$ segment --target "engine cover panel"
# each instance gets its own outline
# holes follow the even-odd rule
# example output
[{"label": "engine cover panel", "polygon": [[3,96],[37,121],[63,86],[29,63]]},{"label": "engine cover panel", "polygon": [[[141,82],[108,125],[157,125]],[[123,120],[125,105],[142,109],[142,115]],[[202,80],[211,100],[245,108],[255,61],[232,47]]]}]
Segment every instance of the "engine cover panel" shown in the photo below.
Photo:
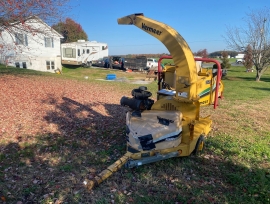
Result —
[{"label": "engine cover panel", "polygon": [[127,112],[126,119],[126,124],[128,128],[127,135],[127,141],[129,145],[133,148],[137,149],[138,151],[157,150],[175,147],[181,143],[182,123],[182,113],[179,111],[172,111],[150,110],[146,110],[141,113],[141,117],[132,117],[131,112]]}]

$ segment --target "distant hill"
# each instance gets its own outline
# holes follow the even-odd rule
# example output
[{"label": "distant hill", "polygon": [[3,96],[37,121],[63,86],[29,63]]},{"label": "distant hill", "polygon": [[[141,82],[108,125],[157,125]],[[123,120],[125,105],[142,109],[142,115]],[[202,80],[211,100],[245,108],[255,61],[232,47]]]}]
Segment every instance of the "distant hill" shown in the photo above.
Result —
[{"label": "distant hill", "polygon": [[235,51],[229,51],[223,50],[221,51],[217,51],[213,52],[208,55],[210,58],[215,58],[222,55],[221,53],[225,51],[229,54],[227,55],[230,55],[230,57],[234,57],[239,53]]}]

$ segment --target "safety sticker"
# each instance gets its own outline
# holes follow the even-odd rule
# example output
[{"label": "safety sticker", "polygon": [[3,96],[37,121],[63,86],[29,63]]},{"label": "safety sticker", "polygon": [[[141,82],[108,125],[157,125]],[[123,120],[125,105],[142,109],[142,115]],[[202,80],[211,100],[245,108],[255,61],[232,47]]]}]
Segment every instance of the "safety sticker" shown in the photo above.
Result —
[{"label": "safety sticker", "polygon": [[186,92],[178,92],[178,96],[186,98],[188,97],[188,93]]}]

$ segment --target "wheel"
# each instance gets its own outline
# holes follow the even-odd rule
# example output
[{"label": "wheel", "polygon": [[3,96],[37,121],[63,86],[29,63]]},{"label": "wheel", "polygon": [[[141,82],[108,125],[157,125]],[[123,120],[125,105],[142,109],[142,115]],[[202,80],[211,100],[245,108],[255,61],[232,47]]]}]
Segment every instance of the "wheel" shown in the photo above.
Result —
[{"label": "wheel", "polygon": [[92,63],[91,62],[87,62],[84,64],[83,65],[84,68],[88,68],[92,66]]},{"label": "wheel", "polygon": [[192,153],[196,156],[198,156],[203,152],[205,144],[205,139],[203,135],[201,135],[198,140],[196,144],[195,148]]}]

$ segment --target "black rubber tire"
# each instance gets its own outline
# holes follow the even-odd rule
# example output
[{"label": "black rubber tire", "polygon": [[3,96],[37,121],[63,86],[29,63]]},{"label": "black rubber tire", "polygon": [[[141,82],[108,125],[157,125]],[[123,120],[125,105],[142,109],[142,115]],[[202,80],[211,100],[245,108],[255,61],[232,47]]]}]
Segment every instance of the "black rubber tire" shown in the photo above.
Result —
[{"label": "black rubber tire", "polygon": [[87,62],[84,64],[83,65],[84,68],[88,68],[92,66],[92,63],[91,62]]},{"label": "black rubber tire", "polygon": [[192,153],[193,155],[197,156],[201,155],[204,150],[205,144],[205,139],[203,135],[202,135],[198,138],[195,148]]}]

